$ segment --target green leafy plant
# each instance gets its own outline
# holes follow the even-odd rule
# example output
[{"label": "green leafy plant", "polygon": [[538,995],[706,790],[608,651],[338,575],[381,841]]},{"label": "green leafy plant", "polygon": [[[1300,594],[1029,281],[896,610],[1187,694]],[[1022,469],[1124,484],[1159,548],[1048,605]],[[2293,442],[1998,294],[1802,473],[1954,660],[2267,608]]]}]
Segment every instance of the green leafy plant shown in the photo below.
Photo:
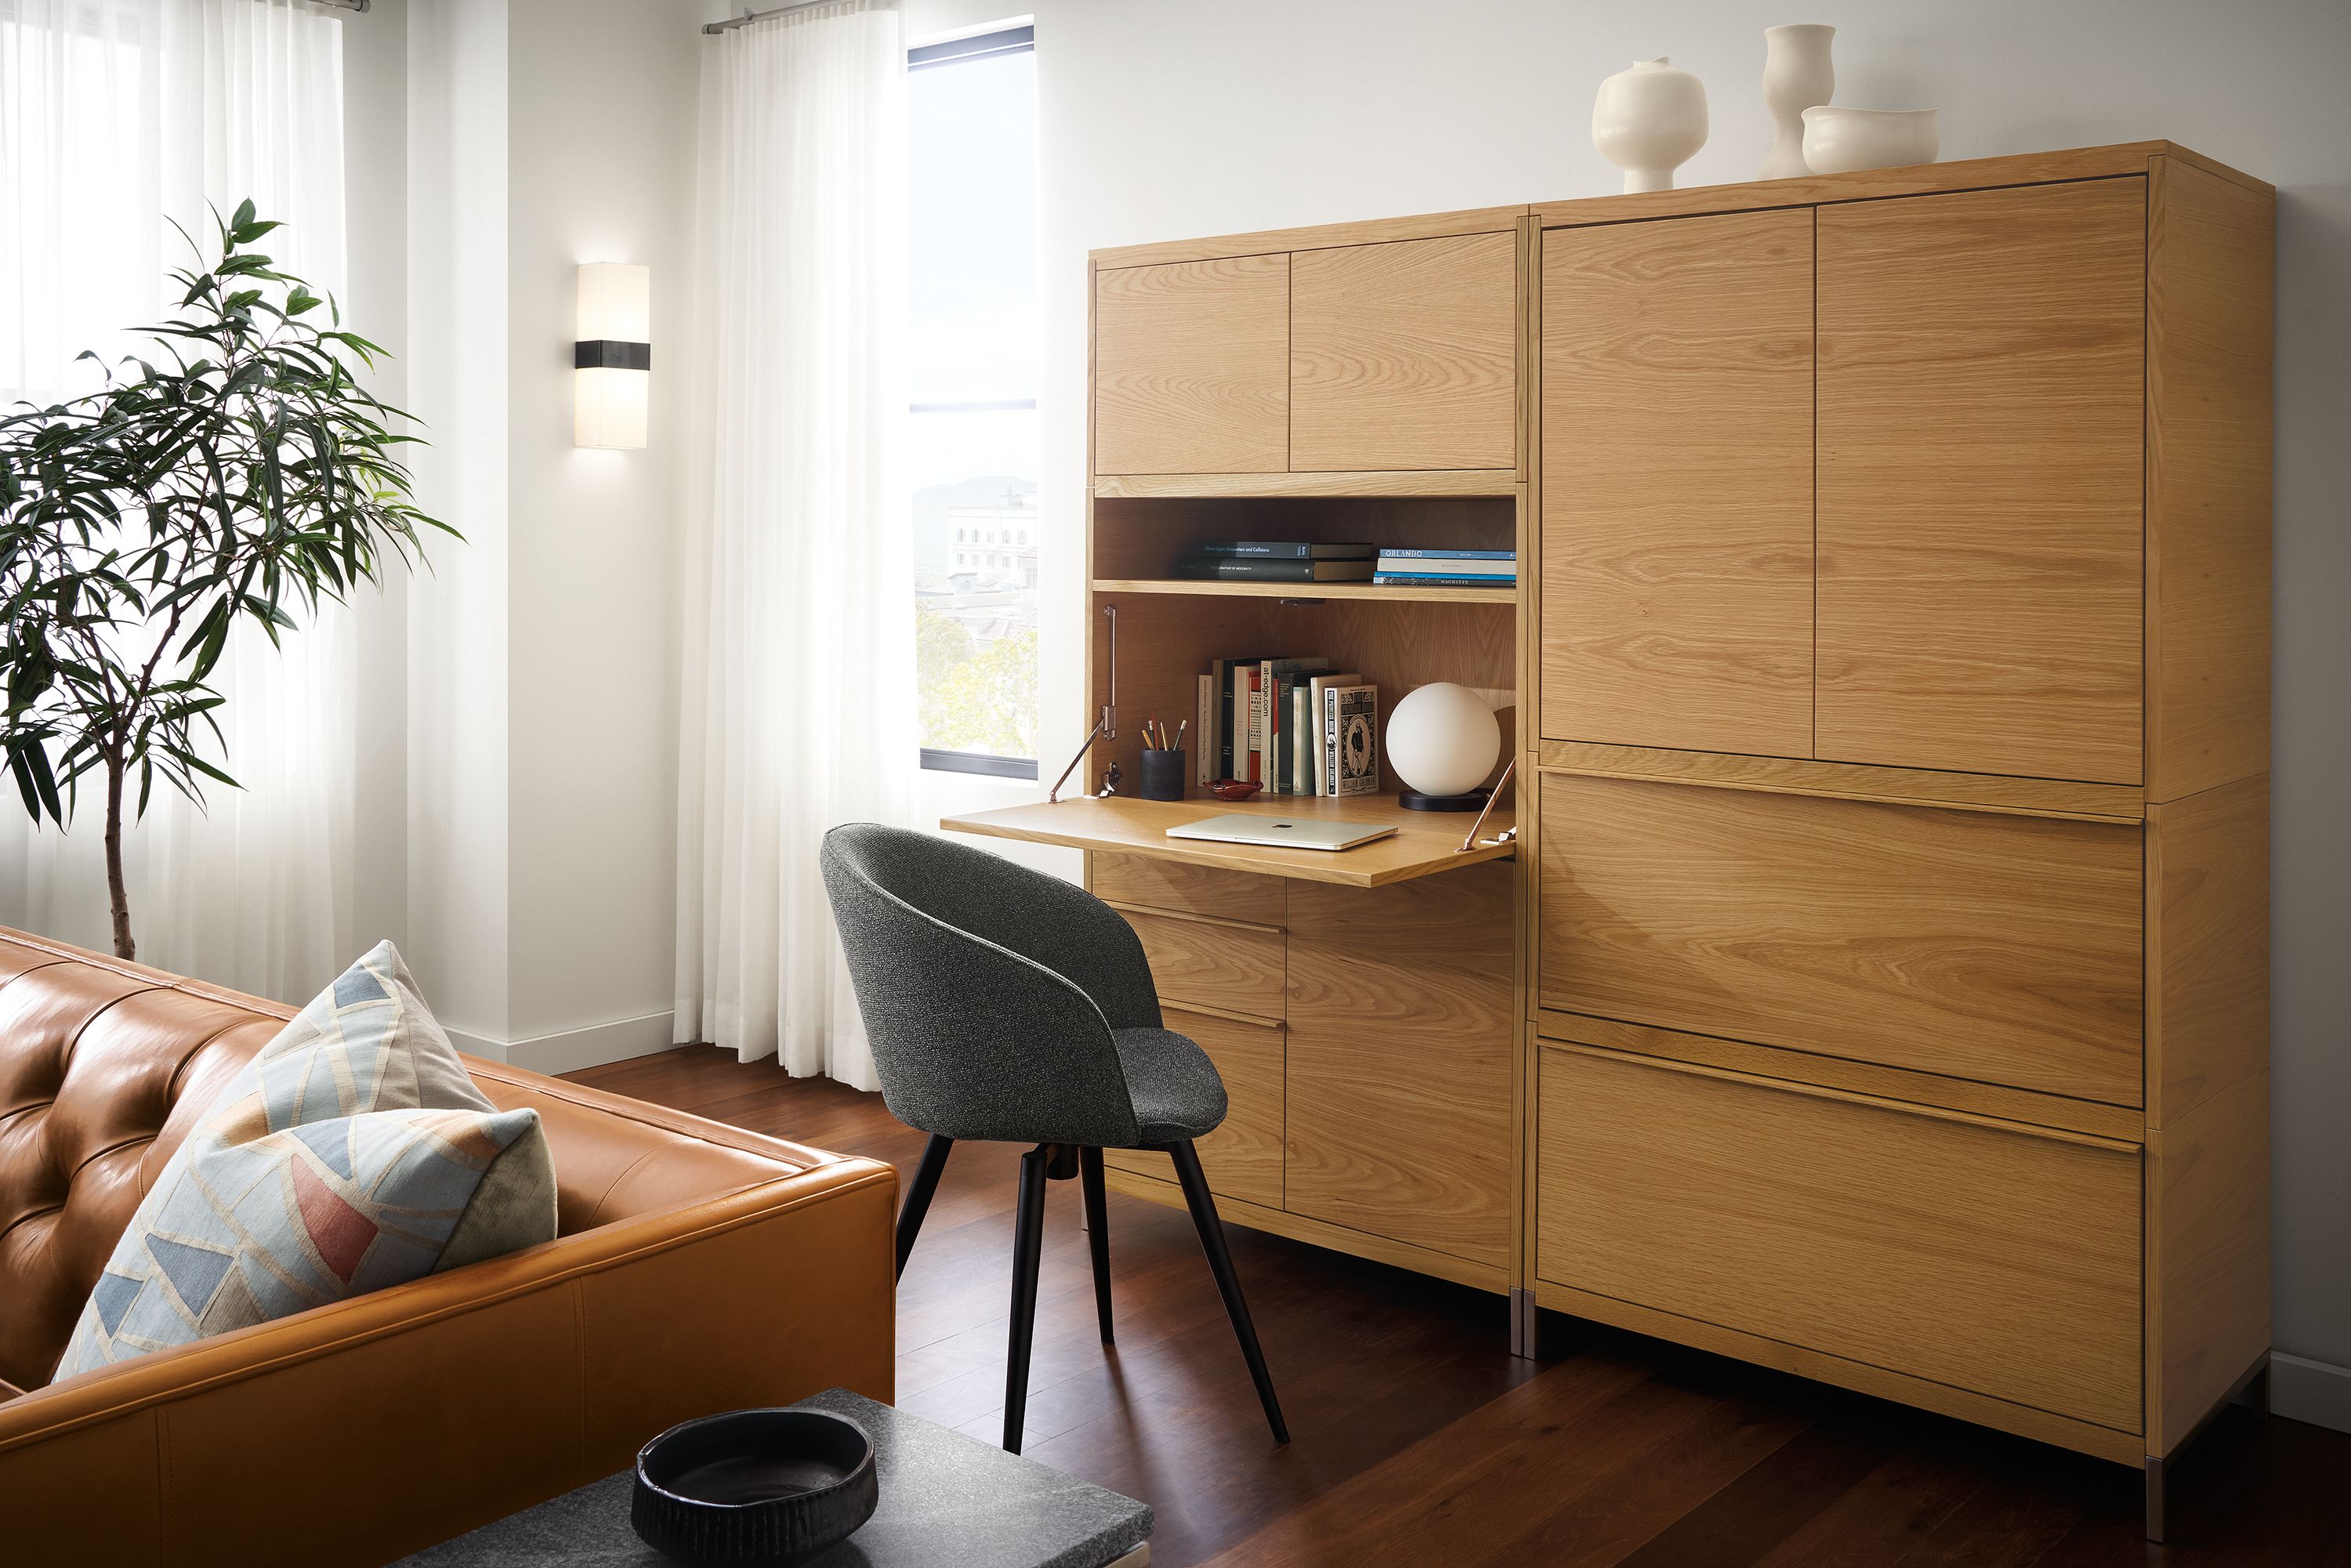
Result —
[{"label": "green leafy plant", "polygon": [[224,699],[207,682],[240,622],[258,623],[274,643],[298,625],[293,612],[339,601],[421,548],[423,528],[455,532],[413,506],[400,411],[380,401],[356,379],[383,350],[341,326],[337,307],[252,247],[279,224],[258,218],[250,200],[217,227],[216,259],[171,274],[184,293],[177,318],[145,330],[154,350],[109,367],[100,391],[44,408],[21,403],[0,419],[0,747],[29,814],[65,826],[86,779],[103,779],[106,861],[116,954],[136,956],[121,866],[125,807],[142,817],[158,779],[200,803],[208,783],[233,786],[216,716]]}]

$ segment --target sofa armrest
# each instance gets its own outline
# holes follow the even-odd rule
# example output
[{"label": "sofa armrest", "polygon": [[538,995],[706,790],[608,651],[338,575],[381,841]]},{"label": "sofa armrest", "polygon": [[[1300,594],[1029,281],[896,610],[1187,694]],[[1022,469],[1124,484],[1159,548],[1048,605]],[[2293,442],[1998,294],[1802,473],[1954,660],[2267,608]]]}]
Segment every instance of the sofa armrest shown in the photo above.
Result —
[{"label": "sofa armrest", "polygon": [[[610,1222],[510,1255],[67,1379],[0,1406],[0,1540],[27,1560],[325,1564],[382,1563],[628,1466],[643,1441],[677,1421],[719,1410],[788,1403],[837,1384],[886,1402],[894,1396],[893,1169],[885,1164],[820,1155],[502,1068],[480,1073],[494,1098],[554,1096],[570,1115],[609,1117],[646,1145],[606,1188],[610,1201],[634,1171],[642,1194],[659,1196],[663,1159],[749,1179],[661,1207],[628,1201]],[[772,1158],[772,1149],[810,1156],[805,1168]]]}]

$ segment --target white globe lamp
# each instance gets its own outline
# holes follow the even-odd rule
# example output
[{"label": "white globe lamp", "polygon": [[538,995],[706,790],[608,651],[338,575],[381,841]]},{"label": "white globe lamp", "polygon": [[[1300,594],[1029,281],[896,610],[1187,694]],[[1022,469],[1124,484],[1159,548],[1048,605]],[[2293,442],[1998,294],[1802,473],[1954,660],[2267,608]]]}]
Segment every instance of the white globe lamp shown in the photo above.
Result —
[{"label": "white globe lamp", "polygon": [[1488,703],[1471,689],[1452,683],[1436,683],[1416,688],[1401,700],[1388,717],[1385,738],[1389,766],[1405,787],[1398,803],[1413,810],[1468,811],[1483,809],[1489,796],[1481,787],[1499,758],[1501,747],[1500,726]]}]

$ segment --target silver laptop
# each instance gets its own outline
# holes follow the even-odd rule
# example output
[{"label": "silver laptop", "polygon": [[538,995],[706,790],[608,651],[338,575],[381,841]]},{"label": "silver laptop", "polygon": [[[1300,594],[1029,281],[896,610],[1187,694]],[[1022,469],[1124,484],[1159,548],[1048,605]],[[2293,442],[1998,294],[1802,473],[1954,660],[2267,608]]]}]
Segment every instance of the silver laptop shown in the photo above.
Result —
[{"label": "silver laptop", "polygon": [[1266,814],[1234,813],[1217,816],[1167,829],[1167,837],[1323,851],[1340,851],[1395,834],[1395,827],[1303,817],[1292,819]]}]

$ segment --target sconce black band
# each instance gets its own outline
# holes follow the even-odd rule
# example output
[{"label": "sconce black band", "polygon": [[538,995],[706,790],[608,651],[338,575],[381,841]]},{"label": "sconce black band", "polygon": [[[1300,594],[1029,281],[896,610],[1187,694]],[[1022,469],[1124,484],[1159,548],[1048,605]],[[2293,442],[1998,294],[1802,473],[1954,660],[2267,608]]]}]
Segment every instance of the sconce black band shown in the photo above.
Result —
[{"label": "sconce black band", "polygon": [[650,371],[650,347],[648,343],[608,340],[579,340],[575,345],[575,368],[611,368],[639,371]]}]

